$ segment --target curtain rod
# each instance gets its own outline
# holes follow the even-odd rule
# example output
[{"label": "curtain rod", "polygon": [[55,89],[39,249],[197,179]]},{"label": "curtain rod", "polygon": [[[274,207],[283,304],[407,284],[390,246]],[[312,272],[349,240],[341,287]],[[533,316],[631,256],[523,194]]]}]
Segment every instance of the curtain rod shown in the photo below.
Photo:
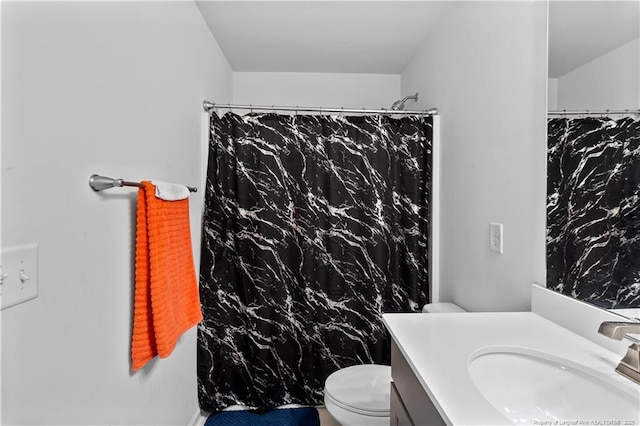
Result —
[{"label": "curtain rod", "polygon": [[427,110],[417,111],[378,109],[355,109],[335,108],[313,107],[287,106],[244,105],[222,104],[218,104],[207,101],[203,101],[203,107],[205,112],[209,113],[216,108],[222,108],[230,110],[235,109],[259,110],[263,111],[265,110],[275,112],[276,110],[285,111],[331,113],[353,113],[376,114],[424,115],[436,115],[439,113],[435,107]]},{"label": "curtain rod", "polygon": [[616,115],[623,114],[640,114],[640,109],[634,110],[630,110],[625,110],[551,110],[546,113],[549,115],[591,115],[589,114],[598,115],[603,115],[612,114]]}]

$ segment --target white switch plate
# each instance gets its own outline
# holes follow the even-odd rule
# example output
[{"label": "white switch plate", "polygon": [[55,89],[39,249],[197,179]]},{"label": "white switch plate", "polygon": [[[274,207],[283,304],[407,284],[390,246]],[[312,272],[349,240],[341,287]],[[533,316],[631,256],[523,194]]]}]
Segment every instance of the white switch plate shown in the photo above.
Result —
[{"label": "white switch plate", "polygon": [[0,286],[1,296],[1,309],[5,309],[38,297],[38,246],[34,244],[11,247],[2,250],[2,263],[0,276],[4,277]]},{"label": "white switch plate", "polygon": [[498,253],[503,254],[503,224],[499,223],[490,223],[490,250]]}]

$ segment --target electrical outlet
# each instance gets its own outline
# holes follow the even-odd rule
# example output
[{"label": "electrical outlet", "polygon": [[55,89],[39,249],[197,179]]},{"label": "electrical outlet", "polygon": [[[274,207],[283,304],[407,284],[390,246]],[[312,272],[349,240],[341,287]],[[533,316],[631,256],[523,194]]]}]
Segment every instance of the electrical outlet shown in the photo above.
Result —
[{"label": "electrical outlet", "polygon": [[30,245],[19,246],[2,249],[2,271],[0,272],[1,280],[1,298],[1,309],[5,309],[38,297],[38,247],[35,243]]},{"label": "electrical outlet", "polygon": [[498,253],[503,254],[503,225],[500,223],[490,223],[490,250]]}]

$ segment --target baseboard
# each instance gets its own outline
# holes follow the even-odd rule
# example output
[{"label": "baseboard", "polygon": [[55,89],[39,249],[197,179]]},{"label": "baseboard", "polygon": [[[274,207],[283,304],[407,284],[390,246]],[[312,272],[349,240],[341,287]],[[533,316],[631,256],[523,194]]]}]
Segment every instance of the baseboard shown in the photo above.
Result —
[{"label": "baseboard", "polygon": [[187,426],[204,426],[207,417],[201,412],[199,408],[197,408],[189,422]]}]

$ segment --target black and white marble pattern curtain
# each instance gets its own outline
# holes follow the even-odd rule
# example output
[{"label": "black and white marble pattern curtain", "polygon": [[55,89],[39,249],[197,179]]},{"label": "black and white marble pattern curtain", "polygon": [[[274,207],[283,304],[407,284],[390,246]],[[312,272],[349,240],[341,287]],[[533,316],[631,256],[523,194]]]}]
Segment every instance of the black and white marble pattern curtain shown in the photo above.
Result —
[{"label": "black and white marble pattern curtain", "polygon": [[389,362],[389,337],[381,321],[382,312],[414,312],[428,301],[428,276],[432,130],[431,117],[394,118],[378,115],[356,117],[262,114],[237,115],[229,112],[220,118],[212,113],[201,257],[200,293],[204,318],[198,330],[198,382],[200,407],[209,413],[237,403],[262,410],[289,403],[322,405],[324,380],[331,372],[350,365]]},{"label": "black and white marble pattern curtain", "polygon": [[628,117],[619,119],[603,118],[548,119],[547,250],[547,287],[604,308],[640,307],[640,120]]}]

